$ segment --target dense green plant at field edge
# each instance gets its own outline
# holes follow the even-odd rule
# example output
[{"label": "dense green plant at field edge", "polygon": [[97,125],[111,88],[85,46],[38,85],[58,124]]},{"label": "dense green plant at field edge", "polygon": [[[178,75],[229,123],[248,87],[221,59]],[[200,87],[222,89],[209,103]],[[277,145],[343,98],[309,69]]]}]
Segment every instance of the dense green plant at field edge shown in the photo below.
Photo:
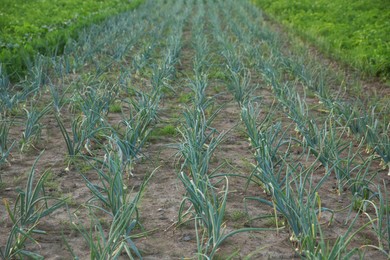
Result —
[{"label": "dense green plant at field edge", "polygon": [[299,34],[321,48],[325,52],[370,75],[390,77],[390,6],[386,0],[380,0],[370,1],[366,0],[352,1],[343,1],[339,0],[335,1],[318,0],[312,1],[307,0],[301,1],[296,1],[280,0],[276,1],[270,0],[253,0],[259,7],[285,25],[292,28]]},{"label": "dense green plant at field edge", "polygon": [[64,46],[69,38],[73,38],[77,37],[77,33],[84,27],[102,20],[107,17],[116,13],[136,8],[144,0],[121,1],[123,0],[99,0],[101,1],[87,0],[83,1],[77,0],[46,0],[40,1],[6,0],[2,0],[0,7],[0,61],[4,66],[7,73],[13,75],[12,78],[17,79],[17,74],[22,74],[26,68],[26,63],[38,53],[46,54],[61,53]]}]

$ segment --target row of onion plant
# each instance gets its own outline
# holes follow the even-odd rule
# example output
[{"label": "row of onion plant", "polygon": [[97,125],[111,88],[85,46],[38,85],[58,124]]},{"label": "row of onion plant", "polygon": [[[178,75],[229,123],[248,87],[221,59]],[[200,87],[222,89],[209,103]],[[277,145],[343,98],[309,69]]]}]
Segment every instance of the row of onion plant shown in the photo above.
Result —
[{"label": "row of onion plant", "polygon": [[[124,251],[130,259],[135,256],[142,258],[141,254],[132,239],[132,233],[135,228],[140,225],[137,206],[140,198],[151,175],[145,178],[137,192],[132,190],[126,182],[126,176],[132,176],[135,163],[142,153],[142,149],[153,126],[158,118],[158,112],[159,104],[163,94],[162,90],[174,76],[175,72],[174,67],[178,61],[181,44],[181,34],[184,19],[189,13],[189,9],[182,4],[175,4],[178,13],[182,12],[181,16],[169,19],[170,23],[174,23],[166,42],[166,49],[161,52],[161,58],[146,66],[151,68],[152,72],[149,92],[135,91],[132,97],[124,102],[128,104],[129,115],[124,114],[119,126],[124,131],[116,131],[111,125],[101,126],[108,129],[112,133],[107,137],[108,143],[104,145],[104,155],[102,159],[86,157],[99,177],[100,184],[95,184],[86,175],[82,175],[93,195],[88,204],[90,208],[95,208],[109,215],[111,219],[111,229],[107,235],[104,231],[102,225],[91,209],[91,216],[92,220],[91,225],[92,229],[87,229],[81,224],[76,225],[89,245],[91,257],[96,257],[100,259],[117,258]],[[97,241],[93,238],[95,228],[103,239]],[[103,120],[100,116],[100,121],[107,125],[107,120]]]},{"label": "row of onion plant", "polygon": [[[231,236],[237,233],[264,229],[245,228],[229,232],[223,227],[229,187],[228,177],[216,178],[217,168],[213,170],[210,166],[211,159],[215,151],[223,140],[225,134],[212,127],[212,123],[219,112],[220,108],[212,111],[213,97],[207,97],[208,79],[208,71],[210,68],[208,42],[204,30],[204,10],[205,6],[200,2],[198,6],[198,11],[193,20],[192,41],[195,52],[193,65],[194,79],[190,80],[190,86],[193,96],[193,101],[192,106],[186,108],[184,114],[184,122],[179,130],[182,137],[182,142],[179,146],[179,151],[182,161],[179,177],[183,184],[186,190],[186,194],[181,204],[179,215],[179,222],[185,221],[187,215],[195,221],[195,225],[197,237],[197,255],[198,259],[213,259],[222,243]],[[211,19],[218,15],[208,8],[208,18]],[[225,183],[221,190],[217,187]]]},{"label": "row of onion plant", "polygon": [[[238,19],[250,33],[240,35],[247,37],[247,35],[255,35],[259,38],[257,42],[266,41],[271,49],[274,60],[274,65],[295,78],[311,91],[315,93],[321,103],[329,110],[339,115],[339,119],[356,137],[359,142],[363,138],[368,147],[368,150],[374,152],[381,160],[384,167],[389,169],[390,140],[389,135],[388,113],[389,107],[372,106],[368,107],[362,101],[358,100],[353,102],[341,96],[343,91],[338,90],[330,91],[336,85],[344,84],[343,82],[339,83],[335,73],[323,65],[320,65],[316,60],[312,59],[307,51],[298,51],[289,55],[283,53],[280,41],[274,33],[270,38],[270,32],[265,30],[258,30],[256,25],[259,21],[261,15],[250,6],[240,8],[237,6],[239,13]],[[352,85],[357,83],[351,82],[347,87],[353,87]],[[259,60],[257,56],[255,60]]]},{"label": "row of onion plant", "polygon": [[[126,180],[126,174],[132,175],[132,166],[139,156],[152,126],[157,118],[157,112],[162,93],[162,84],[174,77],[174,67],[178,60],[181,44],[181,34],[184,19],[189,13],[189,8],[184,8],[183,1],[156,6],[152,1],[147,1],[138,12],[128,13],[109,19],[101,26],[93,26],[85,30],[77,41],[71,41],[66,47],[65,54],[60,57],[37,57],[35,64],[31,64],[31,73],[27,80],[22,81],[12,88],[6,76],[2,74],[2,86],[1,99],[8,101],[1,104],[1,130],[7,135],[2,135],[1,152],[1,163],[5,162],[14,143],[10,143],[7,137],[12,124],[12,110],[17,109],[25,102],[26,120],[21,142],[23,150],[35,145],[40,140],[42,127],[41,118],[52,116],[53,112],[50,108],[54,106],[54,115],[66,144],[69,162],[77,169],[87,162],[97,174],[100,184],[91,181],[87,175],[83,175],[87,186],[93,195],[86,205],[89,210],[91,218],[91,229],[85,228],[78,220],[73,221],[89,245],[91,258],[112,259],[119,257],[124,250],[130,257],[141,256],[130,236],[133,229],[139,225],[137,205],[149,177],[145,178],[139,190],[133,192]],[[164,44],[168,47],[162,49],[163,59],[156,64],[145,63],[143,66],[155,67],[160,81],[154,82],[152,77],[150,92],[137,91],[127,84],[127,92],[132,94],[130,99],[120,101],[128,105],[121,111],[129,111],[128,115],[123,112],[123,118],[118,127],[111,124],[108,116],[113,103],[117,101],[120,90],[117,84],[102,80],[102,75],[119,64],[121,69],[129,74],[141,68],[128,63],[123,59],[130,53],[135,46],[141,55],[151,54],[151,49],[137,48],[136,43],[145,38],[148,27],[152,27],[155,34],[145,40],[152,46],[158,46],[162,33],[170,33],[170,38]],[[10,215],[15,221],[9,240],[1,253],[5,258],[25,255],[32,257],[39,255],[22,249],[28,240],[34,241],[33,234],[37,233],[35,227],[39,219],[29,227],[20,228],[16,206],[13,211],[8,206]],[[106,234],[101,222],[96,216],[96,210],[100,210],[110,215],[110,232]],[[38,108],[38,103],[46,102],[44,88],[46,84],[53,100],[43,108]],[[164,15],[146,16],[151,7],[164,10]],[[36,190],[38,196],[48,175],[44,174]],[[47,211],[43,211],[42,218],[61,206],[56,204]],[[170,15],[172,11],[186,15],[172,19]],[[78,72],[88,76],[84,78],[67,74]],[[34,196],[33,206],[39,206],[41,200]],[[95,241],[95,230],[100,231],[101,240]],[[63,115],[69,113],[73,114],[68,128],[68,120]],[[116,37],[117,48],[112,48],[111,39]],[[172,30],[163,29],[174,25]],[[23,193],[20,201],[24,203]],[[149,17],[146,22],[142,17]],[[31,97],[31,101],[25,101]]]},{"label": "row of onion plant", "polygon": [[[360,196],[360,199],[371,199],[378,195],[372,191],[371,197],[367,196],[372,177],[367,175],[372,158],[365,159],[363,165],[355,165],[354,160],[358,157],[359,161],[362,160],[359,151],[355,153],[352,149],[352,143],[343,142],[342,138],[345,133],[340,125],[337,115],[331,113],[325,121],[324,125],[321,130],[319,126],[313,119],[308,119],[307,106],[294,89],[291,84],[279,83],[283,78],[281,77],[284,72],[280,70],[280,56],[273,57],[274,53],[273,46],[269,47],[273,49],[270,54],[259,51],[251,46],[258,46],[253,43],[253,35],[264,38],[273,45],[276,41],[274,37],[270,36],[268,31],[260,28],[252,21],[251,27],[243,28],[237,24],[242,23],[243,14],[238,20],[229,10],[244,10],[240,4],[230,3],[234,5],[223,9],[226,17],[226,21],[235,37],[242,46],[237,52],[236,56],[230,50],[224,55],[226,60],[230,60],[229,65],[235,64],[239,71],[245,71],[245,65],[240,60],[240,50],[244,53],[249,53],[249,57],[245,60],[249,66],[255,65],[274,89],[274,92],[279,101],[289,112],[286,114],[296,123],[297,129],[303,136],[301,144],[309,148],[308,151],[314,155],[324,166],[326,170],[326,175],[313,190],[317,191],[328,176],[332,170],[334,171],[339,182],[339,190],[343,185],[349,185],[355,195]],[[292,180],[305,173],[304,182],[297,185],[292,189],[288,185],[293,182],[288,182],[284,185],[278,185],[281,192],[277,197],[283,201],[283,195],[286,189],[290,190],[289,195],[294,193],[290,191],[296,191],[301,197],[293,196],[288,199],[303,202],[310,196],[319,196],[314,193],[301,196],[303,189],[299,193],[300,188],[312,185],[307,183],[305,179],[313,173],[314,168],[310,168],[298,171],[298,166],[289,166],[292,170],[283,174],[274,172],[272,161],[283,162],[288,158],[279,159],[275,157],[277,149],[287,141],[282,138],[275,140],[280,130],[280,124],[274,124],[268,128],[255,131],[255,127],[247,128],[250,139],[255,149],[263,148],[270,149],[273,160],[264,160],[270,157],[256,150],[255,155],[260,154],[258,158],[257,175],[260,181],[268,191],[272,190],[271,193],[275,193],[275,187],[279,181],[277,176],[287,178],[292,175]],[[333,248],[326,251],[330,255],[335,255],[336,253],[355,254],[357,250],[353,250],[350,252],[343,251],[351,240],[345,239],[352,233],[352,224],[344,238],[337,242]],[[235,88],[230,88],[238,103],[242,106],[244,100],[243,115],[249,114],[245,111],[253,111],[254,109],[251,102],[245,103],[248,98],[241,98],[236,94],[243,90],[247,84],[241,84],[241,87]],[[315,244],[316,239],[315,235],[307,236],[297,231],[297,228],[293,228],[295,236],[299,235],[300,246],[303,251],[310,244]],[[310,257],[319,256],[321,252],[311,245],[307,252],[315,252]],[[281,206],[284,202],[279,201],[279,206],[278,211],[285,215],[289,215]],[[218,42],[226,45],[225,49],[229,49],[231,42],[224,40]],[[345,150],[349,152],[347,158],[341,158],[340,155]],[[258,201],[267,202],[270,206],[275,207],[275,202],[269,202],[263,199]],[[244,33],[244,31],[250,29],[257,32],[252,34]],[[246,122],[256,122],[256,118],[251,120],[242,118]],[[256,144],[252,141],[258,137],[261,143]],[[355,179],[351,179],[350,173],[355,172]],[[267,139],[277,143],[264,143]],[[241,77],[243,82],[246,83],[245,75]],[[366,227],[375,221],[371,221],[363,226]],[[341,129],[341,136],[335,133]],[[295,227],[291,223],[287,220],[291,227]],[[317,229],[316,234],[320,226],[315,225]],[[316,209],[320,212],[325,209]],[[272,177],[267,177],[267,172]],[[294,212],[299,212],[296,207]],[[308,206],[302,204],[303,208]],[[265,60],[264,56],[269,56]],[[275,181],[270,181],[276,177]],[[272,187],[267,187],[270,183]],[[291,222],[295,217],[291,217]],[[309,226],[314,223],[309,222]],[[277,169],[284,168],[279,166]],[[383,213],[380,219],[383,219]],[[217,32],[215,35],[221,34]],[[321,91],[325,92],[321,87]],[[313,212],[317,211],[313,208]],[[296,219],[301,215],[297,215]]]}]

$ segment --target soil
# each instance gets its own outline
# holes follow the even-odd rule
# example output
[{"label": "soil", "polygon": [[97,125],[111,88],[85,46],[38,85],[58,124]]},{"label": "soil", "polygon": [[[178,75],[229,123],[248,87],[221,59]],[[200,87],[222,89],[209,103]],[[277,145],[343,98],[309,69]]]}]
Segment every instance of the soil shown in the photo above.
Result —
[{"label": "soil", "polygon": [[[247,200],[248,197],[270,198],[258,184],[248,183],[246,178],[231,176],[235,174],[246,177],[252,173],[255,161],[252,148],[245,133],[245,128],[240,119],[240,109],[227,87],[227,81],[216,77],[210,79],[206,95],[215,99],[215,107],[223,106],[212,126],[219,131],[227,133],[224,140],[219,146],[212,159],[211,168],[229,175],[229,193],[224,226],[227,232],[247,227],[269,228],[265,231],[245,232],[234,235],[222,244],[216,259],[297,259],[303,257],[296,249],[297,245],[290,240],[292,233],[281,217],[278,229],[274,217],[255,218],[261,216],[274,215],[273,208],[258,202]],[[73,258],[69,248],[81,259],[89,259],[89,248],[79,231],[73,226],[72,222],[80,222],[89,225],[88,202],[93,196],[85,184],[82,174],[93,182],[98,182],[97,174],[82,163],[77,167],[67,164],[67,151],[65,143],[53,113],[49,113],[42,118],[43,130],[39,141],[27,151],[21,153],[17,146],[13,149],[7,165],[3,165],[0,170],[3,183],[0,192],[1,200],[11,202],[11,208],[16,200],[19,189],[24,189],[27,179],[27,175],[38,156],[42,153],[36,167],[36,174],[41,176],[47,169],[51,172],[46,188],[47,195],[67,199],[67,206],[61,208],[39,222],[38,228],[47,234],[33,235],[37,243],[27,242],[26,249],[39,253],[46,259],[69,259]],[[197,243],[194,222],[190,220],[178,225],[178,214],[180,205],[186,192],[178,177],[182,162],[176,146],[183,140],[177,130],[176,133],[156,136],[152,134],[142,150],[142,155],[135,164],[132,176],[127,177],[127,185],[137,190],[145,177],[154,172],[149,182],[138,207],[143,229],[137,229],[135,233],[149,232],[134,241],[144,259],[183,259],[196,258]],[[192,46],[192,25],[190,17],[183,28],[183,45],[180,55],[180,61],[176,66],[176,77],[169,82],[175,92],[168,91],[160,103],[158,121],[153,127],[155,133],[167,126],[180,127],[184,120],[182,114],[184,107],[191,103],[183,100],[183,95],[191,93],[188,87],[188,79],[191,75],[195,51]],[[356,229],[369,221],[368,216],[373,216],[373,208],[368,208],[366,215],[353,211],[349,214],[352,196],[349,190],[337,191],[336,180],[332,175],[319,190],[322,206],[333,210],[335,214],[324,212],[320,220],[325,237],[331,242],[346,232],[352,219],[359,214],[353,229]],[[382,253],[364,245],[377,245],[377,238],[370,226],[357,234],[349,247],[360,247],[365,258],[386,259]],[[259,119],[264,118],[270,107],[277,102],[271,87],[265,84],[260,74],[253,69],[252,73],[252,83],[262,86],[255,93],[261,97],[262,112]],[[374,160],[369,171],[374,174],[373,184],[390,187],[390,178],[378,160]],[[0,246],[5,245],[12,223],[8,216],[4,203],[0,207]],[[24,111],[20,110],[15,117],[17,123],[13,124],[10,134],[10,140],[19,140],[24,129]],[[296,136],[293,125],[279,105],[272,119],[281,121],[289,136]],[[150,73],[147,69],[132,79],[132,84],[141,90],[150,88],[149,79]],[[302,147],[296,145],[292,150],[291,161],[301,159],[303,164],[311,165],[316,159],[312,156],[301,158]],[[368,88],[373,92],[389,94],[389,88],[378,80],[371,80]],[[87,68],[69,76],[69,82],[83,81],[83,75],[90,73],[93,69]],[[121,113],[109,113],[107,119],[111,125],[118,125],[122,118]],[[65,106],[61,116],[68,127],[74,115]],[[316,183],[324,174],[324,167],[318,166],[313,178]],[[317,106],[318,98],[306,98],[308,107]],[[210,45],[217,44],[211,32],[206,29]],[[107,71],[106,76],[112,78],[117,77],[117,70]],[[41,99],[44,103],[50,101],[50,95],[43,93]],[[311,115],[317,118],[323,117],[321,112],[312,110]],[[108,223],[108,217],[98,211],[97,215],[104,221]],[[211,55],[219,62],[224,62],[217,52]],[[132,52],[142,51],[138,45]],[[351,137],[350,141],[357,145],[357,141]],[[367,84],[363,82],[363,89],[367,89]],[[80,165],[86,168],[81,172]],[[361,156],[369,157],[368,153]],[[348,225],[344,225],[348,218]],[[108,224],[104,228],[110,229]]]}]

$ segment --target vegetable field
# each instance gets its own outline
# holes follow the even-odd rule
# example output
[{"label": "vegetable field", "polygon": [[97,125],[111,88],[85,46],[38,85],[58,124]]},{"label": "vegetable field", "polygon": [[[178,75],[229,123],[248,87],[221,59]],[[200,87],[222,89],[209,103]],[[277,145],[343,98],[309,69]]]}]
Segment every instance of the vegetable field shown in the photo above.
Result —
[{"label": "vegetable field", "polygon": [[71,259],[282,259],[303,258],[310,259],[389,258],[390,216],[389,196],[390,173],[390,89],[379,85],[370,85],[339,71],[314,55],[297,40],[283,34],[264,19],[262,12],[249,1],[221,0],[147,0],[135,10],[119,14],[83,30],[76,40],[68,39],[62,56],[37,55],[23,80],[13,83],[3,70],[0,74],[0,219],[0,258],[5,259]]},{"label": "vegetable field", "polygon": [[69,37],[76,37],[78,32],[85,26],[101,21],[107,17],[136,7],[142,1],[101,0],[97,1],[91,0],[82,1],[78,0],[1,0],[0,11],[0,59],[3,64],[3,68],[15,79],[19,76],[23,75],[33,64],[33,57],[38,54],[52,55],[62,53],[64,45]]},{"label": "vegetable field", "polygon": [[291,1],[285,0],[272,1],[270,0],[254,0],[261,8],[294,31],[301,35],[310,42],[321,48],[321,50],[366,74],[380,76],[388,80],[390,73],[390,5],[384,0],[366,1],[368,0],[350,1],[332,1],[320,0],[310,1],[308,0],[291,3]]}]

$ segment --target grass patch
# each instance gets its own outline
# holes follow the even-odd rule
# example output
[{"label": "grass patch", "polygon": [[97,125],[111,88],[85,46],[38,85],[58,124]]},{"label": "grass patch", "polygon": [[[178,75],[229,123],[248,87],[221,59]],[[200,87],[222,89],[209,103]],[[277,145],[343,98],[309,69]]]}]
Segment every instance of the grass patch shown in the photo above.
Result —
[{"label": "grass patch", "polygon": [[170,124],[160,128],[156,128],[151,132],[150,137],[152,140],[164,136],[174,136],[177,134],[177,130],[175,126]]},{"label": "grass patch", "polygon": [[182,93],[180,96],[178,101],[181,103],[189,103],[191,100],[193,96],[193,94],[191,93]]},{"label": "grass patch", "polygon": [[120,102],[113,102],[115,103],[110,104],[109,108],[109,112],[114,113],[121,113],[122,111],[122,107]]}]

